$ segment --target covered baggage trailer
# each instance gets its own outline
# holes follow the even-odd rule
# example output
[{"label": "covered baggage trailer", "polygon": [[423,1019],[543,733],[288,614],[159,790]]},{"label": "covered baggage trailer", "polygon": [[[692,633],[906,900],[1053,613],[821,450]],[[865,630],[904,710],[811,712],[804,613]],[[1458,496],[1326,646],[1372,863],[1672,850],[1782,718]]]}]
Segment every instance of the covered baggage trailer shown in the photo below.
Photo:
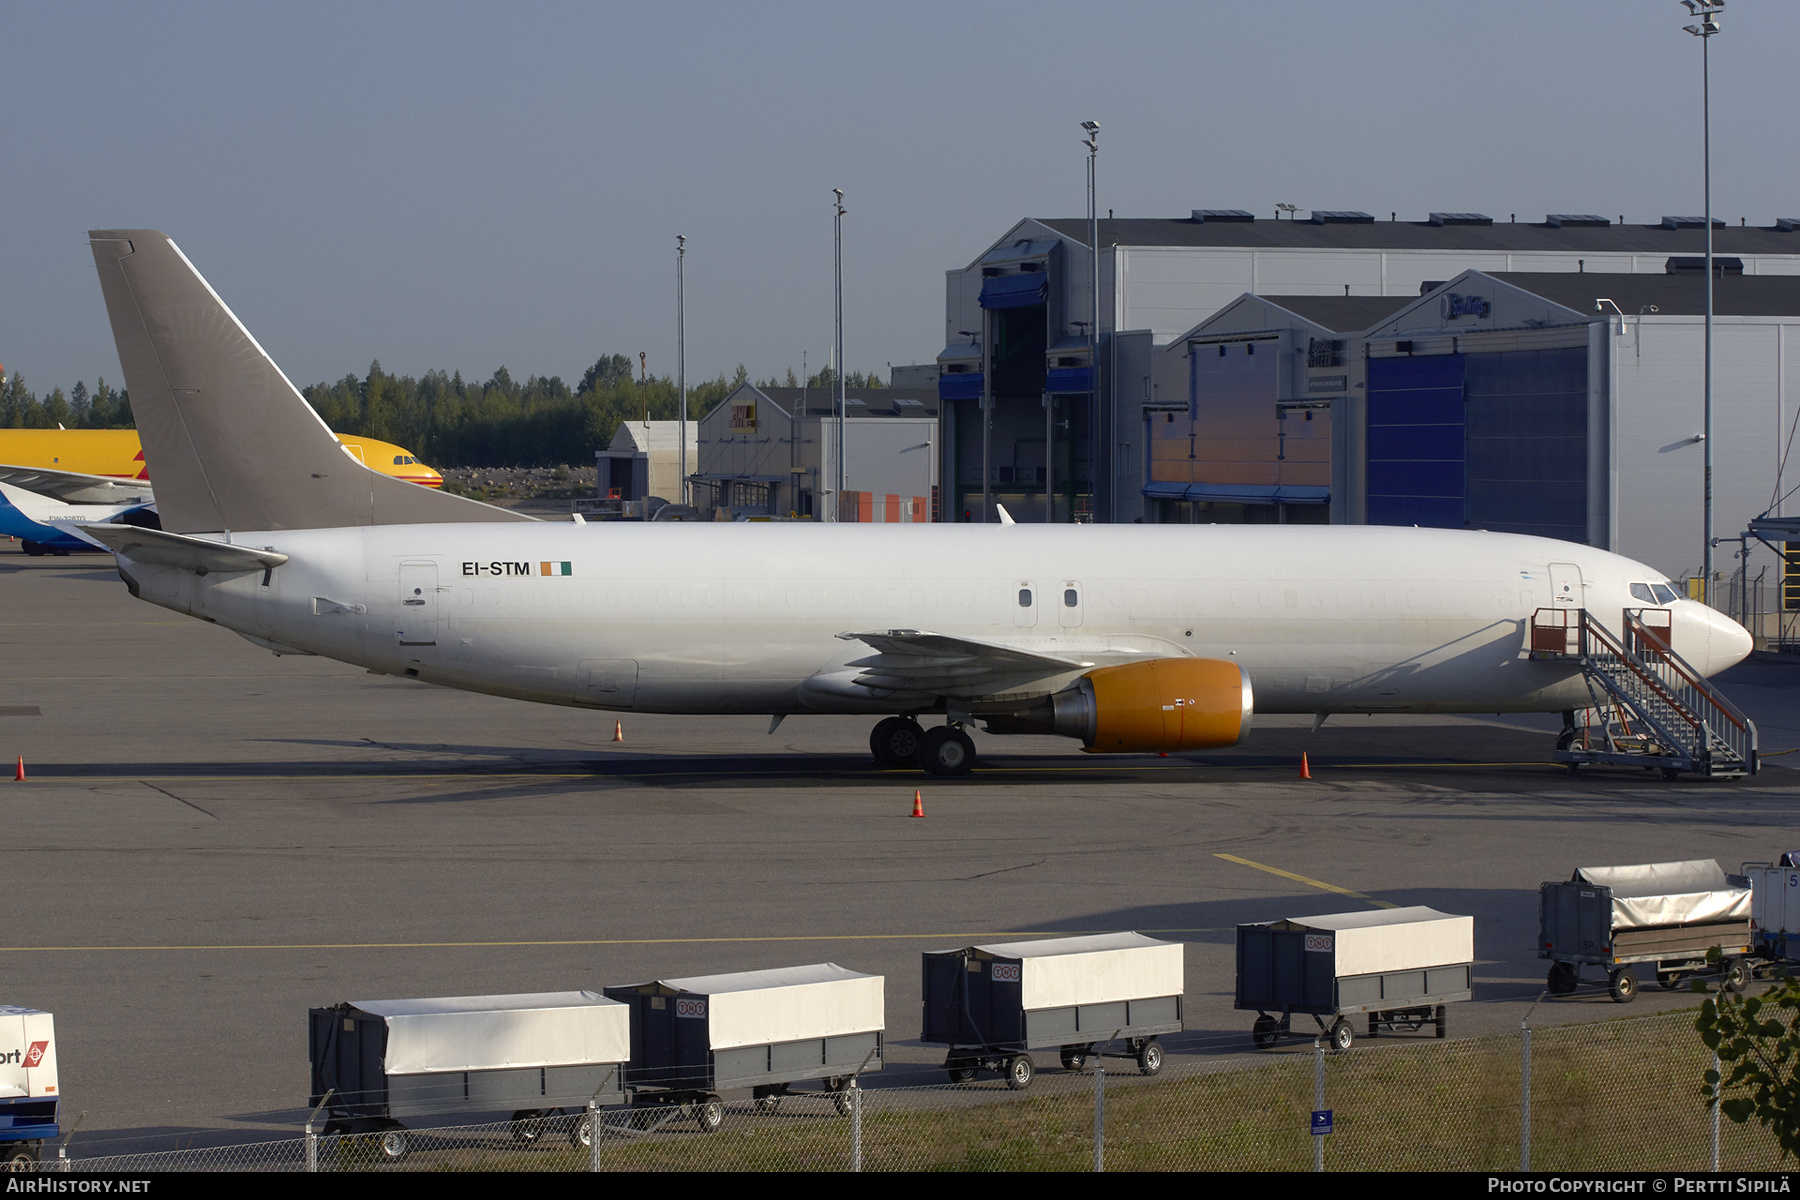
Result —
[{"label": "covered baggage trailer", "polygon": [[[969,1083],[981,1069],[998,1072],[1012,1089],[1027,1088],[1036,1070],[1028,1050],[1057,1047],[1064,1069],[1077,1070],[1098,1053],[1136,1059],[1143,1075],[1158,1073],[1164,1054],[1157,1035],[1181,1031],[1184,987],[1184,945],[1160,941],[1131,931],[969,947],[923,954],[923,1041],[948,1046],[945,1067],[952,1082]],[[1107,1050],[1114,1038],[1123,1039],[1124,1051]]]},{"label": "covered baggage trailer", "polygon": [[1472,998],[1473,918],[1417,907],[1329,914],[1237,926],[1236,1009],[1259,1012],[1251,1033],[1257,1048],[1270,1049],[1286,1036],[1297,1036],[1291,1026],[1292,1013],[1310,1014],[1335,1050],[1349,1050],[1355,1038],[1348,1015],[1366,1012],[1368,1036],[1402,1028],[1416,1032],[1431,1023],[1439,1039],[1447,1035],[1447,1005]]},{"label": "covered baggage trailer", "polygon": [[[526,1144],[538,1140],[550,1125],[544,1118],[624,1099],[623,1071],[631,1050],[628,1007],[587,990],[549,993],[349,1002],[309,1010],[312,1107],[324,1105],[330,1114],[325,1133],[379,1133],[381,1149],[391,1160],[405,1157],[411,1146],[398,1117],[455,1112],[513,1110],[513,1137]],[[580,1120],[569,1122],[569,1139],[582,1145],[592,1132]]]},{"label": "covered baggage trailer", "polygon": [[0,1005],[0,1169],[29,1170],[42,1158],[44,1143],[60,1136],[58,1072],[52,1013],[26,1007]]},{"label": "covered baggage trailer", "polygon": [[821,1080],[842,1113],[849,1113],[848,1088],[859,1074],[883,1067],[884,978],[825,963],[801,966],[666,980],[604,988],[605,995],[628,1006],[631,1013],[629,1085],[634,1106],[649,1108],[682,1106],[708,1132],[718,1129],[724,1116],[720,1091],[749,1087],[759,1111],[772,1111],[795,1082]]},{"label": "covered baggage trailer", "polygon": [[1786,852],[1775,863],[1757,862],[1743,863],[1742,871],[1753,890],[1752,934],[1755,953],[1764,959],[1787,963],[1800,962],[1800,852]]},{"label": "covered baggage trailer", "polygon": [[[1728,876],[1714,859],[1624,866],[1578,868],[1570,881],[1541,884],[1539,957],[1552,960],[1546,986],[1553,995],[1566,995],[1577,988],[1583,965],[1600,965],[1608,974],[1610,995],[1618,1003],[1630,1003],[1640,986],[1640,972],[1653,974],[1662,987],[1673,987],[1689,975],[1717,970],[1728,988],[1742,992],[1753,972],[1752,895],[1748,879]],[[1716,968],[1708,962],[1708,952],[1717,948],[1720,958]]]}]

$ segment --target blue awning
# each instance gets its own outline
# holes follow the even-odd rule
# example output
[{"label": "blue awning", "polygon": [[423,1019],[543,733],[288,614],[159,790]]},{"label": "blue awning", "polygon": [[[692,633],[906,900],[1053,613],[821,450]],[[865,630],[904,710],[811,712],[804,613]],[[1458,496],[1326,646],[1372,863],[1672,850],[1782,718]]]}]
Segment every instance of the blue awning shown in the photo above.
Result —
[{"label": "blue awning", "polygon": [[1086,366],[1071,368],[1053,368],[1047,371],[1046,391],[1053,393],[1086,393],[1092,391],[1091,370]]},{"label": "blue awning", "polygon": [[1177,499],[1200,502],[1252,504],[1284,504],[1288,505],[1329,504],[1331,490],[1325,486],[1228,484],[1188,484],[1153,480],[1142,488],[1141,494],[1148,498]]},{"label": "blue awning", "polygon": [[1023,272],[1023,273],[984,278],[979,305],[985,309],[1004,309],[1044,304],[1047,278],[1045,272]]},{"label": "blue awning", "polygon": [[955,373],[947,373],[939,375],[938,390],[940,401],[951,401],[979,399],[982,393],[984,374],[980,372]]}]

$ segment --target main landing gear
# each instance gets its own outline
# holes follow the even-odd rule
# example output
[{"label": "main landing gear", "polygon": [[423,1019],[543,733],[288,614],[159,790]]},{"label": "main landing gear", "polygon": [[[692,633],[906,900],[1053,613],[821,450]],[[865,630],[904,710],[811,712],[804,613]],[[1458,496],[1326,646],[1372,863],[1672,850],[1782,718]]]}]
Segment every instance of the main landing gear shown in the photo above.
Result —
[{"label": "main landing gear", "polygon": [[931,774],[942,776],[964,775],[972,770],[976,758],[973,742],[960,723],[950,723],[925,729],[911,716],[895,716],[880,721],[871,734],[870,745],[873,756],[880,765],[892,769],[919,767]]}]

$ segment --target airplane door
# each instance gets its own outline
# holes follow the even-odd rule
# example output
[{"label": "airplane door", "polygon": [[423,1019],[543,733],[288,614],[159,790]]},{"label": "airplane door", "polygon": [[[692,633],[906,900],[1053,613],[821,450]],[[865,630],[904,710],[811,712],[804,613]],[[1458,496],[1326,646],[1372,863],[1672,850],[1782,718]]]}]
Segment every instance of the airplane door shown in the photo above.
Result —
[{"label": "airplane door", "polygon": [[1060,625],[1067,628],[1078,627],[1082,624],[1083,589],[1078,581],[1065,580],[1061,584],[1056,600]]},{"label": "airplane door", "polygon": [[1037,613],[1040,601],[1035,583],[1029,580],[1015,581],[1013,592],[1013,623],[1019,627],[1034,627],[1037,623]]},{"label": "airplane door", "polygon": [[1552,602],[1557,607],[1582,608],[1584,604],[1582,575],[1578,565],[1567,563],[1550,563],[1549,567]]},{"label": "airplane door", "polygon": [[439,611],[437,564],[433,561],[409,561],[400,563],[399,572],[400,605],[396,626],[396,642],[403,647],[435,646],[437,642]]}]

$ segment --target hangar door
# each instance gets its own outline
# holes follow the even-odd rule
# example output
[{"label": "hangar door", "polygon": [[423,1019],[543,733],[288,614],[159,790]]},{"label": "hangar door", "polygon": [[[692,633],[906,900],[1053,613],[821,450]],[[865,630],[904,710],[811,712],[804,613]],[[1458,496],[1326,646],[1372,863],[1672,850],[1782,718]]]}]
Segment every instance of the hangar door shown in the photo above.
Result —
[{"label": "hangar door", "polygon": [[1516,532],[1584,542],[1587,536],[1587,348],[1572,348],[1390,358],[1369,360],[1367,422],[1367,518],[1369,523]]},{"label": "hangar door", "polygon": [[1587,541],[1587,348],[1579,347],[1465,355],[1468,519],[1470,527],[1543,536],[1580,543]]},{"label": "hangar door", "polygon": [[1465,450],[1464,355],[1436,355],[1419,357],[1371,358],[1368,363],[1367,436],[1367,520],[1369,524],[1465,528]]}]

